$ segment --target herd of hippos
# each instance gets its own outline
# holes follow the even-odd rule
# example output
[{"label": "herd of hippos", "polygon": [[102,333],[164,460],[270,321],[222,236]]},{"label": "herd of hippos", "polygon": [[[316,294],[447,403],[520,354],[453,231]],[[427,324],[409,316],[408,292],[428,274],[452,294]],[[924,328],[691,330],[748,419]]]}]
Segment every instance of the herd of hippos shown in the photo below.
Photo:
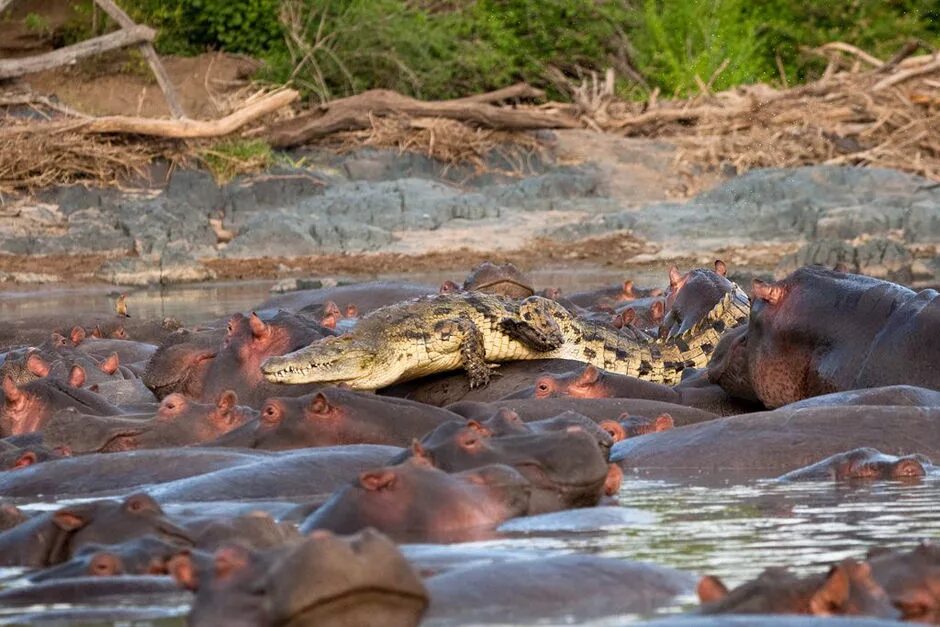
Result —
[{"label": "herd of hippos", "polygon": [[843,560],[807,577],[776,567],[730,591],[716,576],[699,577],[660,565],[586,555],[479,560],[453,543],[497,537],[508,519],[576,509],[582,522],[616,500],[631,475],[673,477],[728,472],[781,481],[931,481],[940,455],[940,295],[932,289],[915,292],[894,283],[812,265],[776,282],[753,281],[749,295],[727,277],[723,262],[711,268],[669,272],[668,287],[644,290],[631,284],[567,295],[554,288],[537,292],[514,266],[483,263],[460,285],[449,281],[439,288],[400,282],[374,282],[295,292],[273,297],[252,313],[198,326],[138,319],[122,297],[115,315],[80,321],[0,350],[0,566],[18,568],[0,591],[3,619],[85,621],[147,618],[140,606],[189,606],[190,625],[402,626],[431,623],[578,621],[607,616],[648,614],[696,591],[702,604],[687,615],[661,618],[660,624],[814,624],[820,616],[853,615],[858,626],[903,620],[940,624],[940,546],[925,542],[903,550],[872,547],[865,558]]}]

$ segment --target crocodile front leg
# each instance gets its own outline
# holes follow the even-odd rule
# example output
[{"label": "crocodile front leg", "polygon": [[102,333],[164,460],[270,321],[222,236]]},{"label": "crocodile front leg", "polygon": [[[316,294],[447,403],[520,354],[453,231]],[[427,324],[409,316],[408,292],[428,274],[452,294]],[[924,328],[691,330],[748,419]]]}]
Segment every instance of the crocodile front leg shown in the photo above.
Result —
[{"label": "crocodile front leg", "polygon": [[531,297],[524,300],[519,306],[518,319],[504,318],[500,321],[500,328],[508,335],[537,351],[546,352],[556,350],[564,344],[565,338],[562,330],[551,312],[551,301],[540,297]]},{"label": "crocodile front leg", "polygon": [[466,372],[471,389],[486,386],[489,382],[491,375],[490,368],[485,360],[485,347],[483,334],[469,317],[461,316],[456,318],[442,320],[435,325],[435,331],[438,335],[439,339],[445,342],[456,342],[459,346],[462,366]]}]

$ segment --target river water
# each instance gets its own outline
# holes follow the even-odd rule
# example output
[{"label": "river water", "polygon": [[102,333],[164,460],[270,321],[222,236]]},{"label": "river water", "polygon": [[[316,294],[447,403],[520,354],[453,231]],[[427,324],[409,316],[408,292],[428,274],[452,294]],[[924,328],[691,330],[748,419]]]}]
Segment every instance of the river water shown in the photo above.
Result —
[{"label": "river water", "polygon": [[[600,528],[578,524],[585,514],[570,512],[566,524],[542,526],[513,525],[515,530],[498,539],[465,544],[460,547],[502,551],[579,552],[663,564],[698,574],[717,574],[731,587],[754,577],[767,567],[785,565],[800,573],[823,571],[828,564],[846,557],[864,558],[866,551],[876,546],[909,547],[924,539],[940,539],[940,477],[911,482],[864,482],[848,484],[813,482],[786,484],[744,477],[660,478],[627,473],[619,497],[623,517],[615,517]],[[261,281],[134,292],[132,302],[135,312],[142,317],[174,316],[190,322],[221,316],[237,310],[248,310],[267,297],[271,283]],[[107,289],[55,291],[0,294],[0,316],[9,319],[48,315],[52,309],[101,313],[100,302],[108,299]],[[557,276],[566,278],[561,287],[569,292],[622,280],[614,270],[573,277],[569,269]],[[150,624],[183,625],[185,606],[154,608],[163,617]],[[0,587],[22,584],[16,569],[0,569]],[[679,612],[697,605],[695,597],[681,598],[659,614]],[[595,625],[612,625],[648,617],[618,617],[595,621]],[[435,284],[447,276],[426,275],[409,279]],[[547,274],[535,277],[538,285],[562,284]],[[12,610],[0,608],[0,625]],[[36,503],[33,509],[47,509],[53,505]]]}]

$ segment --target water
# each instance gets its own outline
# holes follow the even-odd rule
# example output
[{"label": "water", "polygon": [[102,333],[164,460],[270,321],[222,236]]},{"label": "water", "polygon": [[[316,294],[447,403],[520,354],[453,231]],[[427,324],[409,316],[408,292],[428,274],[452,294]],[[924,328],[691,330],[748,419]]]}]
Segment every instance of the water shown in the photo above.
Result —
[{"label": "water", "polygon": [[[844,484],[821,482],[778,484],[764,480],[727,480],[718,485],[693,485],[683,482],[626,476],[619,497],[622,506],[632,509],[628,524],[596,530],[564,531],[541,530],[533,533],[513,533],[512,537],[458,545],[461,549],[472,548],[509,551],[580,552],[615,558],[654,562],[698,574],[718,575],[731,587],[757,576],[766,567],[786,565],[799,574],[824,571],[829,564],[847,557],[863,558],[868,549],[878,546],[909,548],[922,539],[940,539],[940,477],[916,482],[879,482]],[[690,595],[657,612],[664,615],[696,607],[697,599]],[[167,625],[183,625],[178,617],[158,622]],[[185,614],[185,607],[163,608],[170,613]],[[594,624],[621,624],[625,617],[617,617],[614,623],[602,619]],[[18,571],[6,569],[7,577]],[[648,617],[631,617],[638,622]]]}]

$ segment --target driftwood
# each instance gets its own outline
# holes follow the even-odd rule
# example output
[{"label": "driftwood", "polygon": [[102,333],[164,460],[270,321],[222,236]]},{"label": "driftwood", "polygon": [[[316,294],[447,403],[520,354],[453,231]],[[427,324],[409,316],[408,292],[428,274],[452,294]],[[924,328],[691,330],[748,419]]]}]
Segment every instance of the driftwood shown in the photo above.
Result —
[{"label": "driftwood", "polygon": [[66,132],[85,134],[97,134],[110,133],[140,135],[159,138],[188,139],[213,138],[231,134],[244,126],[293,102],[299,98],[299,94],[296,90],[287,89],[269,94],[222,118],[208,121],[187,119],[175,120],[147,118],[127,116],[107,116],[77,120],[57,121],[14,126],[0,130],[0,138],[18,135]]},{"label": "driftwood", "polygon": [[404,115],[418,117],[436,117],[460,121],[478,127],[503,130],[528,130],[558,128],[576,128],[580,126],[579,121],[569,116],[530,110],[505,108],[489,105],[493,94],[482,94],[469,101],[465,99],[446,101],[420,101],[389,90],[370,90],[357,95],[328,102],[311,111],[272,125],[265,134],[274,147],[288,147],[295,146],[339,132],[366,129],[372,127],[371,116]]},{"label": "driftwood", "polygon": [[120,30],[46,53],[23,58],[9,59],[0,60],[0,79],[7,79],[45,70],[72,63],[78,59],[141,42],[151,42],[157,33],[146,26],[135,25],[130,28]]}]

